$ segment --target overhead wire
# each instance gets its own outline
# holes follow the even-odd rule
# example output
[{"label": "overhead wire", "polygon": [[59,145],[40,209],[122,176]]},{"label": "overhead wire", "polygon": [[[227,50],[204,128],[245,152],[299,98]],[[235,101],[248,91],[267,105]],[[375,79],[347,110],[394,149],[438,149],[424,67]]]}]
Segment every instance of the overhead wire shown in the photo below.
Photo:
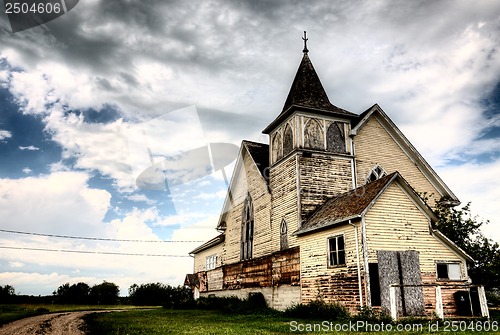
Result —
[{"label": "overhead wire", "polygon": [[78,250],[58,249],[38,248],[26,247],[22,247],[6,246],[0,245],[0,249],[23,250],[33,251],[56,252],[74,253],[89,254],[107,255],[130,256],[135,256],[158,257],[171,257],[184,258],[191,257],[188,255],[180,255],[158,254],[132,253],[111,252],[101,251],[92,251]]},{"label": "overhead wire", "polygon": [[123,242],[148,243],[200,243],[206,241],[196,240],[150,240],[128,239],[101,238],[97,237],[85,237],[77,236],[61,235],[40,233],[32,232],[16,231],[14,230],[0,229],[0,232],[16,234],[28,235],[48,237],[58,238],[73,239],[85,240],[100,241]]}]

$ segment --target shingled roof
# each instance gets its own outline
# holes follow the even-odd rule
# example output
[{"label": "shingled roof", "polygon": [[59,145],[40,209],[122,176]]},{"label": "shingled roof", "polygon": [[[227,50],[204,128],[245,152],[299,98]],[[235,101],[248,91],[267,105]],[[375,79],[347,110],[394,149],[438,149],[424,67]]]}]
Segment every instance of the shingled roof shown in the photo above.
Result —
[{"label": "shingled roof", "polygon": [[303,224],[301,228],[293,234],[300,235],[320,229],[322,229],[347,220],[361,217],[362,214],[377,196],[394,180],[398,177],[402,179],[398,172],[395,172],[379,179],[330,199],[316,211],[312,213],[308,220]]},{"label": "shingled roof", "polygon": [[267,134],[271,132],[280,122],[290,115],[294,107],[306,109],[311,109],[322,114],[333,115],[338,115],[357,119],[358,115],[340,108],[332,104],[329,99],[317,74],[307,53],[305,52],[295,77],[281,113],[263,132]]},{"label": "shingled roof", "polygon": [[266,173],[266,169],[268,169],[269,165],[269,145],[261,143],[244,140],[243,143],[246,147],[253,160],[256,164],[261,174],[268,184],[269,179],[268,173]]}]

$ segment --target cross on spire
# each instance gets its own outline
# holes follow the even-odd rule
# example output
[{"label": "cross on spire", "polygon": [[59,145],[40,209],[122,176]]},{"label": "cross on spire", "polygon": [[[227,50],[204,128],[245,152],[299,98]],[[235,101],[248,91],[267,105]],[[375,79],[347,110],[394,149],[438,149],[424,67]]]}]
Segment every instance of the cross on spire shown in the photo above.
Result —
[{"label": "cross on spire", "polygon": [[307,48],[307,43],[308,39],[306,33],[306,31],[304,31],[304,37],[302,37],[302,38],[304,42],[304,46],[303,53],[306,54],[307,54],[309,50]]}]

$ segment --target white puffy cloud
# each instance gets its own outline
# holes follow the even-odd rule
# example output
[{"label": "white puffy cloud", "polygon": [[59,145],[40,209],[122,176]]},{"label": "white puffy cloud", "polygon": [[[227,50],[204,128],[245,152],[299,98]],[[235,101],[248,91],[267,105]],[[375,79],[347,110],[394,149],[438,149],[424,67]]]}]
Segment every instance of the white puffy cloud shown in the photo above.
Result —
[{"label": "white puffy cloud", "polygon": [[37,151],[41,149],[32,145],[29,146],[19,146],[19,149],[23,151],[27,150],[30,151]]},{"label": "white puffy cloud", "polygon": [[7,139],[12,137],[12,132],[5,130],[0,130],[0,141],[3,141]]},{"label": "white puffy cloud", "polygon": [[89,188],[87,184],[89,177],[86,173],[78,172],[57,172],[47,176],[16,179],[0,179],[0,215],[3,227],[15,230],[46,232],[78,235],[78,233],[84,231],[88,233],[99,231],[99,225],[108,209],[111,195],[105,190]]},{"label": "white puffy cloud", "polygon": [[448,185],[462,202],[463,205],[471,201],[471,213],[476,216],[481,220],[490,220],[490,224],[484,225],[483,230],[486,235],[496,241],[500,241],[500,232],[498,228],[499,221],[498,218],[498,205],[500,202],[500,180],[498,177],[500,169],[500,159],[489,163],[470,162],[456,166],[441,167],[438,171]]}]

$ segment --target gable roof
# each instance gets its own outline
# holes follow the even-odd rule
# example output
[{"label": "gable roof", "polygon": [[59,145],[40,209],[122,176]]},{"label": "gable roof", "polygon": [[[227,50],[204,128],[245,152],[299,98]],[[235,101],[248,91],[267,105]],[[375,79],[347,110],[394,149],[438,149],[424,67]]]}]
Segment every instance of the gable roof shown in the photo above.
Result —
[{"label": "gable roof", "polygon": [[361,218],[372,206],[377,199],[392,182],[398,182],[410,196],[414,202],[420,206],[427,216],[434,220],[437,219],[431,208],[424,202],[406,181],[397,171],[391,174],[352,190],[339,195],[330,199],[313,213],[308,219],[294,234],[298,236],[324,229],[349,220]]},{"label": "gable roof", "polygon": [[394,173],[362,186],[337,196],[330,199],[315,211],[311,215],[303,225],[293,235],[302,235],[307,233],[325,228],[350,219],[359,218],[363,212],[383,189],[396,177],[397,172]]},{"label": "gable roof", "polygon": [[351,136],[355,136],[360,130],[372,117],[376,117],[389,134],[409,158],[421,171],[433,186],[441,193],[440,195],[450,199],[450,204],[455,206],[460,204],[459,200],[451,190],[410,142],[378,104],[374,104],[374,105],[359,115],[358,119],[352,125],[353,127],[350,133]]},{"label": "gable roof", "polygon": [[199,246],[190,252],[188,253],[191,254],[196,254],[200,252],[210,248],[219,244],[225,241],[225,235],[223,234],[221,234],[212,239]]},{"label": "gable roof", "polygon": [[245,140],[241,144],[233,172],[225,199],[223,204],[222,209],[217,226],[217,230],[225,230],[224,222],[225,220],[225,215],[229,210],[233,204],[232,194],[231,190],[235,188],[234,184],[237,180],[237,176],[243,164],[243,158],[244,152],[248,153],[254,164],[259,172],[262,179],[266,185],[269,193],[268,166],[269,168],[269,145]]},{"label": "gable roof", "polygon": [[256,165],[263,178],[269,183],[269,177],[268,173],[269,163],[269,145],[261,143],[244,140],[242,143],[247,149],[249,153]]},{"label": "gable roof", "polygon": [[353,118],[357,117],[357,114],[352,113],[336,106],[331,103],[311,62],[307,53],[305,51],[283,108],[281,113],[273,122],[263,130],[263,133],[268,134],[280,123],[290,115],[297,108],[308,110],[312,110],[316,113],[330,115],[336,115]]}]

